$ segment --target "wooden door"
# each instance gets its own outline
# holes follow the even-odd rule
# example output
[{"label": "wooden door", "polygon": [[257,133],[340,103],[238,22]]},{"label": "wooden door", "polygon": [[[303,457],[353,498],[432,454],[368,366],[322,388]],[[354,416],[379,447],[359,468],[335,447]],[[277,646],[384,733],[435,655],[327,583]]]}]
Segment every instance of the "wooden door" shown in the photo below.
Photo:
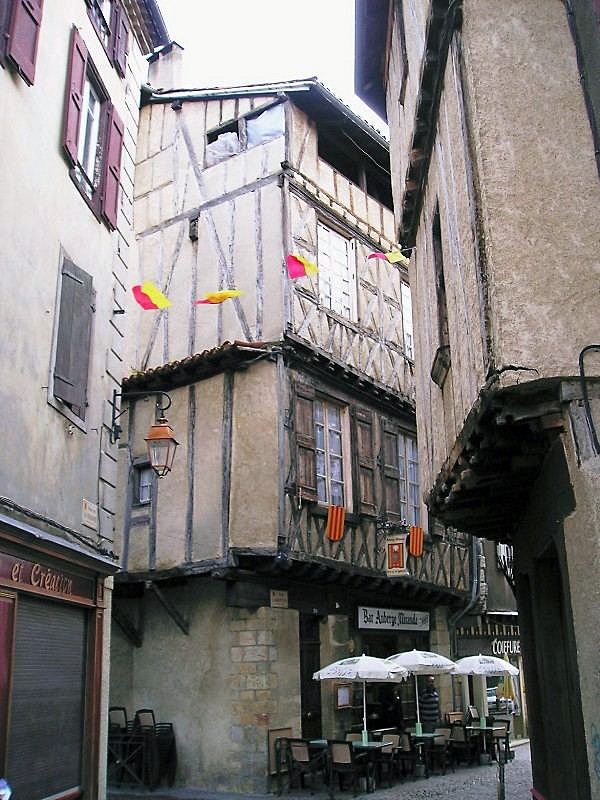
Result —
[{"label": "wooden door", "polygon": [[320,682],[313,679],[313,674],[320,669],[320,645],[319,618],[311,614],[299,614],[301,698],[301,721],[302,737],[310,739],[322,737],[321,700],[321,691]]}]

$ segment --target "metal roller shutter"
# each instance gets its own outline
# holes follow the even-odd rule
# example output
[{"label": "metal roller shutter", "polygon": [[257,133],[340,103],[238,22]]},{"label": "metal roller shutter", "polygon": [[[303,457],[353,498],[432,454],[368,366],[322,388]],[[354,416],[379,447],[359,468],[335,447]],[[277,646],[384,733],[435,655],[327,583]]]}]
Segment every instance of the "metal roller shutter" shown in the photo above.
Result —
[{"label": "metal roller shutter", "polygon": [[34,599],[21,595],[18,599],[8,753],[6,777],[12,786],[15,797],[39,800],[57,795],[81,785],[85,685],[86,611],[82,608]]}]

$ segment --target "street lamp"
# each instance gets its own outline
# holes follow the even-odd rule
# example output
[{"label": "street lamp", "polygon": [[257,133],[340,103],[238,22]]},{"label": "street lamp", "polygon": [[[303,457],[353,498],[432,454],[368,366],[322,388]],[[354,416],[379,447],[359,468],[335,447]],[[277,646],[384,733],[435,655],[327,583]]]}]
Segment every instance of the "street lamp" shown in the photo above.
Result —
[{"label": "street lamp", "polygon": [[[126,398],[156,396],[155,409],[155,422],[151,426],[145,439],[150,465],[159,477],[165,477],[171,470],[178,443],[174,436],[174,432],[163,413],[170,407],[172,402],[170,397],[166,392],[158,391],[145,391],[121,393],[114,389],[113,394],[112,417],[110,438],[113,443],[119,440],[122,430],[117,421],[126,410],[116,412],[116,401],[118,396]],[[166,404],[161,404],[161,398],[166,398]]]}]

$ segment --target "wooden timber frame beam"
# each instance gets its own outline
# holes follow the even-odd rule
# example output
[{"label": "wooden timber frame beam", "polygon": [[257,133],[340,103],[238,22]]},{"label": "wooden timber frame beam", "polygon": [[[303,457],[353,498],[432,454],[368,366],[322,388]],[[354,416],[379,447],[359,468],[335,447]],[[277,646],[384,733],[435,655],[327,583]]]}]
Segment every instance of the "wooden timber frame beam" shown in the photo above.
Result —
[{"label": "wooden timber frame beam", "polygon": [[155,581],[147,581],[145,585],[147,589],[153,592],[161,604],[175,623],[185,635],[189,635],[189,622],[177,609],[158,586]]},{"label": "wooden timber frame beam", "polygon": [[427,24],[424,54],[416,106],[414,126],[409,155],[409,161],[402,204],[399,239],[403,251],[408,256],[414,246],[435,139],[439,107],[448,53],[454,32],[462,24],[462,0],[432,0],[430,13]]}]

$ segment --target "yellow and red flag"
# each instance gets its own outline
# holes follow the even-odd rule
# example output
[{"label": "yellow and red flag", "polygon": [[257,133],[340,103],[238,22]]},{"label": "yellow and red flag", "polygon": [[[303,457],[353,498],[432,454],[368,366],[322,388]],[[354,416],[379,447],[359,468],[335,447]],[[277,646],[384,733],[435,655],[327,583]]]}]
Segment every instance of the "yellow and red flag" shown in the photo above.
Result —
[{"label": "yellow and red flag", "polygon": [[421,557],[423,553],[424,532],[422,527],[414,526],[410,526],[409,531],[409,554],[416,557]]},{"label": "yellow and red flag", "polygon": [[338,541],[342,539],[344,534],[345,511],[345,507],[332,505],[328,507],[328,512],[326,528],[326,536],[331,541]]},{"label": "yellow and red flag", "polygon": [[303,257],[298,255],[289,254],[286,259],[289,278],[294,279],[318,273],[318,267],[314,264]]},{"label": "yellow and red flag", "polygon": [[380,252],[374,252],[369,255],[367,259],[381,259],[386,260],[390,263],[401,263],[403,266],[408,267],[410,262],[408,258],[399,251],[392,251],[385,254]]},{"label": "yellow and red flag", "polygon": [[243,293],[239,290],[222,290],[206,294],[203,299],[195,300],[193,304],[219,304],[231,298],[239,296]]},{"label": "yellow and red flag", "polygon": [[143,309],[148,310],[162,309],[173,305],[164,294],[151,282],[146,281],[141,285],[132,286],[132,291],[135,299]]}]

